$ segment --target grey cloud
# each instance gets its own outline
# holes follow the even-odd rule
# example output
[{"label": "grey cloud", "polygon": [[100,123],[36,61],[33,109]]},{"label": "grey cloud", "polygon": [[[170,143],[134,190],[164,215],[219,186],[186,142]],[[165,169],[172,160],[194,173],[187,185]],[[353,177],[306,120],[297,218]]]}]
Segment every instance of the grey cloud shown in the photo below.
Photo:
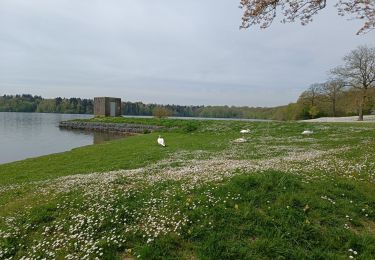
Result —
[{"label": "grey cloud", "polygon": [[361,23],[346,20],[337,16],[333,8],[328,8],[315,17],[314,22],[304,27],[297,24],[280,24],[276,22],[267,31],[254,28],[247,31],[238,30],[241,12],[238,8],[238,1],[214,0],[205,1],[139,0],[83,0],[79,1],[69,0],[0,0],[0,91],[4,93],[31,93],[49,97],[62,96],[91,97],[101,95],[119,96],[126,100],[159,103],[192,104],[216,104],[262,106],[282,105],[295,100],[309,84],[325,80],[329,69],[341,63],[341,58],[352,49],[361,44],[375,43],[375,33],[370,33],[364,36],[354,35]]}]

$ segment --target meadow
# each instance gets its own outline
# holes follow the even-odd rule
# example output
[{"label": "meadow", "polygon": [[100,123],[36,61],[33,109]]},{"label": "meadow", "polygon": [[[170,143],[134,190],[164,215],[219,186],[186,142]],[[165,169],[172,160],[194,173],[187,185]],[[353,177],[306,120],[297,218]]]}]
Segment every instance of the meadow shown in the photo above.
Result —
[{"label": "meadow", "polygon": [[[97,118],[90,121],[148,124],[165,126],[160,132],[147,133],[105,143],[78,148],[71,151],[0,165],[0,259],[255,259],[375,259],[375,123],[327,123],[223,121],[117,118]],[[156,141],[159,134],[165,138],[167,147],[158,146]],[[250,134],[240,135],[240,129],[251,129]],[[306,129],[314,131],[312,135],[300,135]],[[240,137],[247,138],[245,143],[233,142]]]}]

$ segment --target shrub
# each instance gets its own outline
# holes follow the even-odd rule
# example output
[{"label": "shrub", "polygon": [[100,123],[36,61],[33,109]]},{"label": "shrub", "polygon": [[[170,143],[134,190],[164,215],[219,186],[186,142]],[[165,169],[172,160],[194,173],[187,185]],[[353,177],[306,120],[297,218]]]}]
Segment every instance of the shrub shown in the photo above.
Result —
[{"label": "shrub", "polygon": [[162,107],[155,107],[153,111],[153,116],[157,118],[164,118],[172,115],[171,111],[169,109]]}]

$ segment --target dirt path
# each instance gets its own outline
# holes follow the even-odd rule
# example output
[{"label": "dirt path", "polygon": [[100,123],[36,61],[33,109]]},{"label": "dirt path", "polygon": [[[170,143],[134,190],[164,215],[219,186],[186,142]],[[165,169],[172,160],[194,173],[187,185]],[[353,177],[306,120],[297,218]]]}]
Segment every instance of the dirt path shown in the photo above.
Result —
[{"label": "dirt path", "polygon": [[301,122],[375,122],[375,115],[367,115],[365,116],[364,117],[364,121],[358,121],[358,116],[344,117],[323,117],[314,119],[306,120],[301,120]]}]

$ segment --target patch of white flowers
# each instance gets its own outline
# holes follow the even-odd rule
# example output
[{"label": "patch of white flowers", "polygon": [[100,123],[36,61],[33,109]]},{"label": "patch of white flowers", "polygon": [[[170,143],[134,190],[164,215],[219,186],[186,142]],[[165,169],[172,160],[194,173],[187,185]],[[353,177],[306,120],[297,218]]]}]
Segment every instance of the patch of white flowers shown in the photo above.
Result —
[{"label": "patch of white flowers", "polygon": [[[208,208],[220,204],[225,206],[234,205],[241,197],[237,194],[228,194],[224,197],[216,197],[213,188],[202,193],[203,199],[192,199],[188,196],[194,190],[211,183],[218,183],[242,173],[262,173],[270,169],[299,175],[303,182],[310,183],[316,179],[329,178],[334,174],[357,180],[375,181],[375,163],[369,156],[359,163],[341,159],[337,155],[349,150],[349,146],[339,149],[323,150],[291,146],[297,142],[288,138],[269,138],[263,137],[256,146],[250,143],[233,146],[219,154],[202,151],[195,154],[190,152],[181,152],[171,155],[169,159],[138,169],[114,171],[110,172],[73,175],[55,179],[30,183],[26,188],[33,189],[36,196],[49,200],[60,199],[54,212],[58,216],[39,225],[20,220],[30,217],[30,208],[21,214],[0,218],[0,226],[7,227],[0,230],[0,259],[4,259],[17,255],[21,259],[52,259],[56,258],[75,259],[100,259],[106,249],[113,248],[138,255],[130,250],[127,243],[129,236],[141,236],[146,244],[151,243],[158,237],[172,233],[179,236],[186,232],[192,232],[188,228],[192,221],[186,212],[203,208]],[[146,198],[142,198],[142,189],[169,182],[175,183],[161,191],[149,194]],[[21,185],[5,185],[0,188],[0,193],[25,188]],[[202,216],[195,221],[210,227],[216,224]],[[21,244],[15,245],[3,241],[28,239],[28,247]],[[181,201],[179,206],[174,205],[178,194],[188,197],[188,201]],[[314,138],[298,138],[297,143],[314,143]],[[322,199],[333,205],[337,203],[331,198],[323,194]],[[137,207],[131,207],[122,201],[131,201],[136,199]],[[278,142],[283,139],[284,145],[263,145],[267,142]],[[26,237],[30,232],[36,235],[32,238]],[[363,207],[362,212],[368,216],[368,211]],[[344,228],[349,229],[349,225],[345,224]]]}]

